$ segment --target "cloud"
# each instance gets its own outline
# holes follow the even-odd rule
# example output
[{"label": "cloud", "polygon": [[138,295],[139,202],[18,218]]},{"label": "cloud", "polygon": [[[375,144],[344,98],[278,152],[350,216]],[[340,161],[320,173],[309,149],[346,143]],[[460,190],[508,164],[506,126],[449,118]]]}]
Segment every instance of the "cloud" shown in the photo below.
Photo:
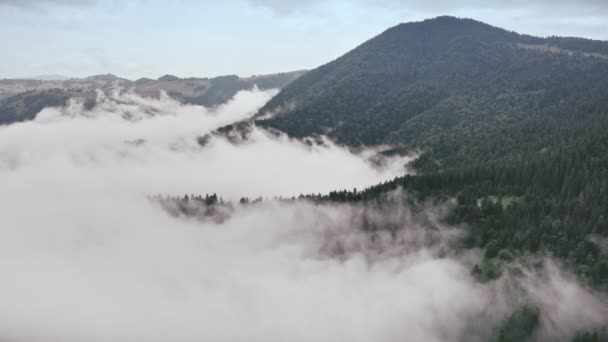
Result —
[{"label": "cloud", "polygon": [[[600,323],[607,312],[604,298],[582,286],[555,267],[486,284],[477,283],[470,275],[471,264],[479,259],[478,252],[454,253],[447,247],[462,231],[441,224],[441,208],[422,206],[415,213],[400,203],[407,194],[395,192],[386,206],[290,204],[266,200],[257,205],[238,206],[228,221],[217,223],[172,218],[144,196],[150,193],[216,193],[225,197],[286,195],[368,185],[403,173],[404,158],[389,159],[380,170],[366,159],[373,151],[357,154],[332,144],[310,146],[283,136],[275,137],[255,128],[249,141],[235,146],[216,136],[205,146],[198,145],[195,138],[225,124],[248,118],[275,93],[255,90],[240,93],[228,104],[212,110],[196,106],[184,106],[167,97],[147,100],[131,94],[100,95],[99,106],[86,112],[77,101],[65,108],[45,109],[34,121],[0,127],[0,208],[0,276],[0,340],[33,341],[287,341],[484,341],[504,318],[527,297],[544,309],[542,334],[564,337],[582,326],[572,318],[585,317],[586,322]],[[398,227],[397,232],[364,233],[360,228],[366,224]],[[583,308],[571,303],[586,303]]]},{"label": "cloud", "polygon": [[267,0],[249,0],[253,5],[270,9],[278,13],[283,14],[289,14],[300,9],[304,9],[309,8],[321,2],[319,0],[307,1],[303,2],[293,1]]},{"label": "cloud", "polygon": [[[457,0],[450,0],[438,2],[433,2],[413,0],[382,0],[378,1],[358,0],[351,0],[344,3],[358,4],[364,6],[406,10],[411,11],[436,12],[447,12],[465,10],[502,10],[509,9],[514,10],[543,9],[550,13],[556,9],[573,9],[577,12],[582,11],[593,13],[597,11],[604,11],[608,10],[608,3],[602,0],[591,0],[581,1],[574,3],[568,0],[549,1],[549,0],[531,2],[523,0],[508,1],[508,2],[496,0],[494,1],[470,0],[459,1]],[[307,2],[295,1],[255,0],[249,0],[252,4],[268,8],[284,14],[311,7],[319,3],[318,1]]]},{"label": "cloud", "polygon": [[601,0],[571,1],[567,0],[547,1],[549,0],[533,1],[516,0],[512,1],[492,1],[470,0],[461,1],[451,0],[435,2],[412,0],[381,0],[377,1],[361,0],[336,0],[320,2],[283,1],[279,2],[271,0],[249,0],[253,5],[270,9],[278,15],[287,16],[304,14],[311,18],[325,16],[329,22],[336,22],[340,18],[356,11],[383,13],[390,14],[394,22],[388,22],[387,26],[394,25],[400,22],[418,21],[443,15],[451,15],[479,20],[489,24],[518,32],[540,36],[558,35],[563,36],[576,36],[600,39],[608,39],[605,33],[608,29],[605,18],[608,14],[608,2]]},{"label": "cloud", "polygon": [[96,4],[98,0],[0,0],[0,5],[6,5],[19,7],[24,8],[28,8],[40,6],[53,6],[57,5],[61,6],[65,6],[84,7]]},{"label": "cloud", "polygon": [[21,198],[9,207],[19,219],[20,230],[12,231],[1,243],[3,276],[9,280],[0,284],[0,297],[5,305],[0,311],[1,335],[11,340],[128,341],[133,339],[187,341],[201,340],[228,341],[323,341],[327,339],[361,341],[391,341],[408,336],[418,340],[440,341],[442,336],[460,336],[468,321],[452,319],[454,314],[477,315],[485,305],[464,267],[449,259],[436,259],[420,251],[372,264],[366,262],[364,250],[343,260],[323,257],[318,248],[328,234],[338,234],[340,241],[355,241],[362,238],[347,224],[353,220],[354,209],[347,207],[328,208],[309,205],[287,206],[269,203],[254,209],[242,209],[228,222],[220,226],[172,220],[144,202],[133,202],[101,195],[84,204],[77,197],[43,209],[41,201],[26,207],[37,215],[26,215]]},{"label": "cloud", "polygon": [[[100,104],[92,111],[86,112],[78,102],[62,109],[46,109],[40,113],[35,121],[2,128],[0,170],[13,170],[8,176],[19,177],[30,170],[64,168],[63,172],[57,172],[55,184],[72,182],[75,177],[82,177],[83,188],[98,185],[97,181],[88,182],[85,177],[96,178],[103,169],[105,179],[136,189],[141,193],[160,193],[215,192],[232,197],[247,195],[251,196],[298,195],[303,192],[327,192],[336,188],[364,187],[402,174],[408,158],[392,158],[383,170],[377,168],[367,160],[375,152],[371,150],[356,154],[332,144],[325,146],[311,146],[284,136],[274,137],[258,129],[253,130],[250,142],[236,146],[223,139],[216,137],[204,148],[198,144],[197,137],[202,136],[219,127],[248,117],[276,92],[253,91],[239,93],[234,100],[214,110],[196,106],[184,106],[166,97],[156,100],[144,99],[132,94],[121,95],[115,98],[100,99]],[[15,180],[15,185],[28,181]],[[141,144],[128,143],[142,140]]]}]

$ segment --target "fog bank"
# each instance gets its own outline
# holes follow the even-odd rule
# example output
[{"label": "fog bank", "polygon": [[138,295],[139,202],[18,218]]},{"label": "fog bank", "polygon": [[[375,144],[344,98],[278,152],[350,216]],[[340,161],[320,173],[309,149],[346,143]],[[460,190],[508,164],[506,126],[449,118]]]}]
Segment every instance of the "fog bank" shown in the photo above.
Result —
[{"label": "fog bank", "polygon": [[[335,189],[363,187],[401,175],[405,172],[404,165],[409,158],[390,158],[383,168],[378,168],[366,160],[376,152],[369,150],[356,154],[330,143],[325,146],[310,146],[284,136],[274,137],[257,128],[251,133],[251,141],[236,146],[221,138],[215,137],[204,148],[197,143],[197,138],[227,124],[248,118],[277,91],[266,92],[255,90],[238,93],[233,100],[215,109],[206,109],[200,106],[182,105],[166,96],[158,100],[141,98],[131,93],[105,99],[101,94],[100,104],[93,111],[84,111],[81,104],[75,102],[63,109],[50,108],[43,110],[34,121],[0,127],[0,171],[11,192],[23,187],[57,187],[48,191],[69,191],[72,187],[76,192],[101,191],[142,194],[157,193],[216,193],[230,197],[245,195],[254,196],[290,196],[305,193],[327,192]],[[52,175],[53,181],[49,182],[45,175]]]},{"label": "fog bank", "polygon": [[[334,144],[310,145],[255,129],[249,142],[234,145],[216,136],[203,148],[196,138],[226,124],[250,117],[274,93],[255,90],[238,94],[229,104],[213,109],[181,105],[167,97],[155,101],[125,94],[103,99],[93,111],[84,111],[78,103],[59,109],[46,109],[33,121],[0,128],[0,234],[0,340],[15,341],[409,341],[484,341],[494,334],[496,326],[523,302],[531,302],[543,309],[538,339],[561,340],[581,328],[602,323],[608,314],[605,298],[584,287],[550,261],[541,272],[526,271],[516,276],[507,273],[499,281],[483,284],[471,277],[471,265],[479,260],[479,251],[455,252],[450,246],[465,232],[439,222],[443,208],[424,206],[414,213],[399,202],[408,195],[396,191],[394,205],[373,209],[352,205],[315,205],[307,202],[281,203],[266,200],[257,205],[237,206],[231,218],[220,224],[173,218],[145,197],[149,194],[217,193],[223,197],[291,195],[366,186],[403,174],[406,157],[389,158],[382,169],[367,161],[373,150],[356,154]],[[369,221],[379,226],[390,225],[400,229],[369,234],[360,229]]]}]

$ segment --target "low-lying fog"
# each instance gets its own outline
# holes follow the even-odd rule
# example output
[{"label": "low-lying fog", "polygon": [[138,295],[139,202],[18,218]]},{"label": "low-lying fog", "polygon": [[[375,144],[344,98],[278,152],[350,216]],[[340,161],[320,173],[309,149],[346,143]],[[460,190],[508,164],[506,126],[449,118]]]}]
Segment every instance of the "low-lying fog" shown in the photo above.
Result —
[{"label": "low-lying fog", "polygon": [[184,106],[166,97],[159,100],[145,99],[128,94],[105,100],[91,112],[83,112],[81,105],[74,104],[64,109],[44,109],[34,121],[0,128],[0,171],[11,192],[22,191],[24,186],[37,190],[39,195],[53,191],[62,194],[73,191],[81,196],[112,192],[120,196],[159,193],[179,194],[190,193],[217,193],[224,197],[292,195],[323,192],[337,189],[367,186],[402,174],[407,158],[393,158],[380,170],[366,160],[372,152],[368,151],[356,155],[343,148],[332,145],[324,147],[307,145],[284,137],[272,138],[258,129],[253,132],[250,143],[233,145],[223,139],[214,139],[204,148],[199,145],[196,138],[224,125],[249,117],[275,93],[255,90],[240,93],[230,102],[212,111],[198,106]]},{"label": "low-lying fog", "polygon": [[390,158],[380,169],[368,160],[374,151],[354,153],[330,143],[313,146],[255,129],[249,142],[234,145],[217,136],[202,147],[196,138],[226,124],[248,118],[275,93],[255,90],[239,93],[231,102],[215,109],[181,105],[166,97],[154,101],[127,94],[104,99],[93,111],[84,111],[77,102],[63,109],[44,109],[34,121],[0,127],[0,333],[1,341],[445,341],[471,341],[487,339],[495,325],[527,297],[543,309],[539,339],[558,340],[585,326],[603,323],[608,313],[605,299],[582,286],[549,261],[542,273],[519,275],[516,287],[509,276],[488,284],[477,283],[470,275],[471,266],[478,257],[476,250],[455,256],[447,246],[462,231],[439,224],[439,207],[413,214],[399,205],[372,211],[372,220],[397,224],[403,228],[394,236],[380,233],[372,239],[360,230],[363,215],[360,207],[344,205],[285,204],[266,200],[254,206],[238,206],[230,220],[220,224],[172,218],[145,197],[151,194],[216,194],[233,200],[243,196],[289,196],[371,185],[403,174],[407,157]]}]

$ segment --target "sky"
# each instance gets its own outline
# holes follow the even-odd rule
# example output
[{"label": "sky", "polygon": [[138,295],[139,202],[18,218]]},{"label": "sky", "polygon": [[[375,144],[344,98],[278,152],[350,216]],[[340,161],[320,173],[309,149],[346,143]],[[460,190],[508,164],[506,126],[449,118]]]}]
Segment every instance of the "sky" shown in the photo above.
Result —
[{"label": "sky", "polygon": [[431,2],[418,0],[312,0],[308,1],[286,0],[229,0],[223,1],[199,0],[0,0],[0,40],[3,44],[0,59],[0,79],[46,75],[61,75],[73,77],[110,73],[131,79],[171,74],[183,77],[207,77],[231,74],[246,76],[314,68],[338,57],[368,39],[397,24],[445,15],[472,18],[514,31],[542,36],[556,35],[608,40],[608,0],[563,0],[513,1],[449,0]]}]

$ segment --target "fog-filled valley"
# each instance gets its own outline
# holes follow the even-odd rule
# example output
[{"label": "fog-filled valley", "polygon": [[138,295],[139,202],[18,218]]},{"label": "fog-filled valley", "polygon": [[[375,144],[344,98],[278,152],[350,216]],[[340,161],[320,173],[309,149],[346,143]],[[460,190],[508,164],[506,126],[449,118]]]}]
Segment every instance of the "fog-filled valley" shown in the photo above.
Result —
[{"label": "fog-filled valley", "polygon": [[[107,97],[100,92],[97,107],[87,111],[77,100],[65,107],[44,109],[33,121],[0,127],[2,203],[0,257],[3,280],[0,285],[2,338],[9,341],[128,341],[144,339],[151,341],[279,341],[373,340],[482,341],[514,333],[509,321],[514,314],[532,312],[535,336],[542,340],[568,339],[580,330],[601,327],[608,312],[605,296],[585,286],[553,260],[533,258],[509,269],[497,281],[479,282],[470,271],[481,260],[481,250],[455,248],[468,231],[443,223],[448,204],[417,203],[411,207],[408,193],[398,190],[386,194],[386,205],[337,204],[289,199],[302,193],[325,193],[337,189],[364,188],[408,172],[405,166],[413,157],[384,157],[382,164],[372,161],[378,150],[352,151],[329,142],[303,142],[255,128],[246,141],[233,142],[214,134],[206,144],[199,144],[199,138],[227,124],[247,119],[277,91],[242,91],[225,104],[212,109],[179,103],[165,95],[156,100],[125,93]],[[170,215],[149,195],[190,196],[201,193],[216,193],[235,205],[228,219],[217,222]],[[237,204],[240,196],[261,196],[263,201],[252,204]]]},{"label": "fog-filled valley", "polygon": [[264,91],[255,90],[238,93],[233,100],[210,111],[201,106],[182,105],[166,96],[158,100],[142,98],[133,94],[124,94],[107,98],[101,93],[100,104],[91,110],[83,109],[81,103],[74,101],[64,108],[48,108],[39,113],[36,120],[2,127],[1,141],[3,181],[7,188],[33,186],[33,182],[59,193],[67,193],[66,182],[79,192],[87,188],[91,191],[120,191],[138,196],[148,194],[185,194],[191,192],[212,192],[231,197],[242,195],[281,196],[312,192],[326,192],[338,188],[364,187],[403,174],[406,158],[392,158],[380,169],[366,159],[373,157],[374,151],[365,151],[355,154],[329,143],[324,146],[301,143],[283,136],[275,137],[258,130],[253,131],[249,142],[235,145],[222,138],[213,139],[203,148],[197,139],[227,124],[247,118],[277,91]]}]

